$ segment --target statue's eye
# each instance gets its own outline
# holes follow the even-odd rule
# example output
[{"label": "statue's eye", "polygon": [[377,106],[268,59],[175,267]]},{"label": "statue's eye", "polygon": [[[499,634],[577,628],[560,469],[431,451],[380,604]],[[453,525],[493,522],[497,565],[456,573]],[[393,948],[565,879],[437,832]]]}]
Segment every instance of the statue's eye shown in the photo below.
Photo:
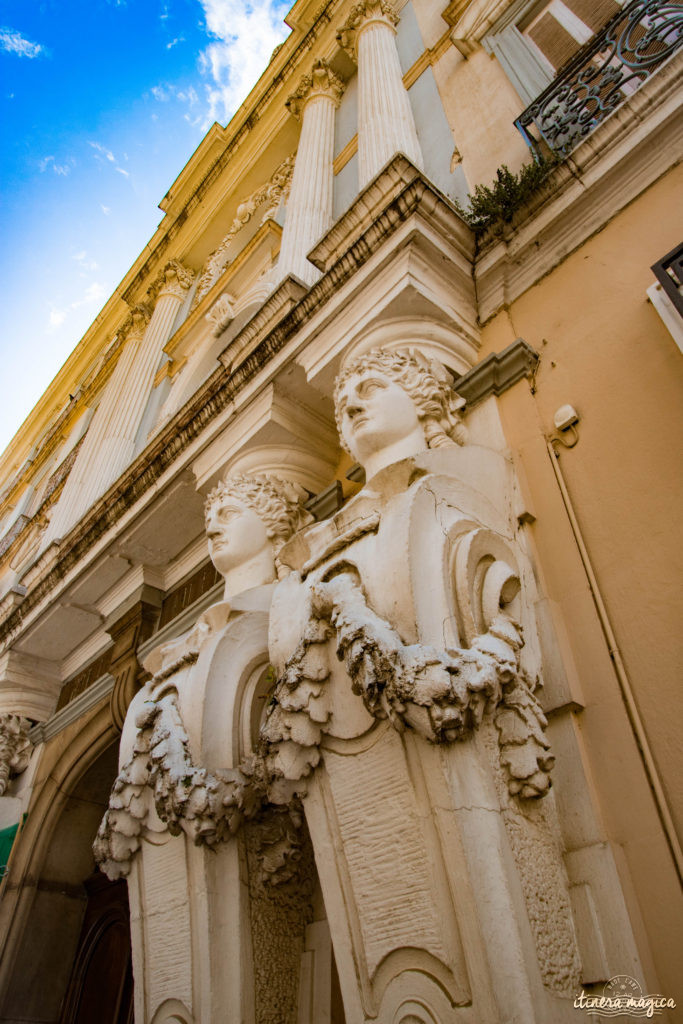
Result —
[{"label": "statue's eye", "polygon": [[384,385],[382,381],[376,380],[369,380],[364,383],[363,388],[364,394],[368,395],[373,393],[379,390],[384,390]]}]

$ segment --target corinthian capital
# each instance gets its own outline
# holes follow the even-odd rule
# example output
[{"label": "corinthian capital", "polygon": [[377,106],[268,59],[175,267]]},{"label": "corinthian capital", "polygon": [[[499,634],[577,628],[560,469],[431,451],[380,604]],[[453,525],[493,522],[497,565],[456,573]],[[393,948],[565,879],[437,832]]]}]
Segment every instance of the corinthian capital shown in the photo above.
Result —
[{"label": "corinthian capital", "polygon": [[0,715],[0,797],[5,793],[11,776],[17,775],[24,771],[28,765],[32,750],[32,745],[28,738],[27,734],[31,724],[30,720],[13,714],[6,713]]},{"label": "corinthian capital", "polygon": [[393,31],[399,19],[397,14],[389,0],[363,0],[352,8],[346,23],[341,27],[337,34],[337,42],[354,58],[358,36],[361,30],[370,24],[380,22],[385,24]]},{"label": "corinthian capital", "polygon": [[151,312],[148,306],[142,302],[133,307],[121,326],[117,332],[119,336],[134,337],[138,337],[143,334],[151,317]]},{"label": "corinthian capital", "polygon": [[309,100],[320,96],[329,97],[337,106],[344,91],[344,84],[341,80],[332,70],[326,60],[319,59],[314,63],[311,73],[303,77],[297,89],[286,101],[286,106],[295,117],[300,117],[304,107]]},{"label": "corinthian capital", "polygon": [[186,268],[178,260],[170,260],[164,267],[149,290],[155,299],[166,294],[170,294],[182,299],[194,280],[194,273]]}]

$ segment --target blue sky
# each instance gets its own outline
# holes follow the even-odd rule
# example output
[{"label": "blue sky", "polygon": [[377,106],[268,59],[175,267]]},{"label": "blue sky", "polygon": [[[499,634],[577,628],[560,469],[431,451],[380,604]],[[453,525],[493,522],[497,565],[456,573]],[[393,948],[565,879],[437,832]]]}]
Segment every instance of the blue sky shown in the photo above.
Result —
[{"label": "blue sky", "polygon": [[0,447],[2,451],[155,230],[162,216],[158,204],[214,120],[225,124],[264,70],[273,48],[289,34],[283,20],[291,3],[265,0],[0,0],[0,112],[3,142],[0,151],[0,218],[3,297],[0,307],[0,354],[2,358],[2,400],[0,404]]}]

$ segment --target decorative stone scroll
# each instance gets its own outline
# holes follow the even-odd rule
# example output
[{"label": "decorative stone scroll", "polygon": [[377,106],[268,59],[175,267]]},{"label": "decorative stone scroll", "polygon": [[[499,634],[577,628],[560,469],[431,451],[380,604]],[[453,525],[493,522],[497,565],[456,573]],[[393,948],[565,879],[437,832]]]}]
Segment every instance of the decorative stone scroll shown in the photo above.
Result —
[{"label": "decorative stone scroll", "polygon": [[27,734],[32,724],[29,719],[11,713],[2,713],[0,717],[0,797],[6,792],[10,779],[22,773],[28,766],[33,748]]},{"label": "decorative stone scroll", "polygon": [[205,317],[206,321],[210,323],[212,327],[212,333],[216,338],[225,330],[234,317],[234,301],[233,297],[227,294],[223,294],[213,305]]},{"label": "decorative stone scroll", "polygon": [[293,154],[280,164],[268,182],[258,188],[238,205],[235,216],[226,234],[217,248],[211,253],[202,272],[192,303],[193,310],[219,278],[230,262],[227,252],[235,236],[250,220],[261,207],[265,207],[261,213],[261,224],[274,215],[279,205],[288,196],[294,167],[295,155]]}]

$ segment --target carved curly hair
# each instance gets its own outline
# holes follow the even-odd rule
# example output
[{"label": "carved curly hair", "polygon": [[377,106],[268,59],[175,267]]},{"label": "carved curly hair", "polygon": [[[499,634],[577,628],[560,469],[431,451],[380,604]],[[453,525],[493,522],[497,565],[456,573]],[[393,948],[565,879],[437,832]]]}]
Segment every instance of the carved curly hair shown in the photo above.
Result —
[{"label": "carved curly hair", "polygon": [[458,411],[464,403],[453,389],[449,372],[437,360],[429,361],[415,349],[399,351],[377,348],[360,355],[344,367],[335,381],[334,396],[336,425],[343,447],[347,450],[343,440],[339,407],[339,396],[342,388],[350,378],[361,373],[374,370],[382,373],[402,388],[414,402],[423,427],[428,447],[433,448],[465,443],[467,432]]},{"label": "carved curly hair", "polygon": [[220,482],[209,494],[205,503],[205,517],[216,503],[220,503],[231,497],[236,498],[257,513],[266,526],[269,539],[273,541],[275,556],[297,530],[313,521],[313,517],[305,509],[304,502],[308,496],[306,491],[297,484],[268,475],[253,475],[239,474]]}]

